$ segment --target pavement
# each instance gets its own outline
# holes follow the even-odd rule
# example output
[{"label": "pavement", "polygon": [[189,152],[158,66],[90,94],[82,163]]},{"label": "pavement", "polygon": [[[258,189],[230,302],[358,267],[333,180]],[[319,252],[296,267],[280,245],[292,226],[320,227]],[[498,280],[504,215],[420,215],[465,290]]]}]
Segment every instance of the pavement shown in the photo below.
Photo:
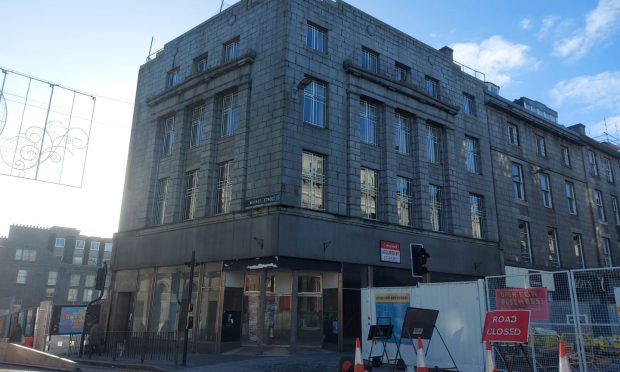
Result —
[{"label": "pavement", "polygon": [[262,356],[256,355],[256,348],[239,348],[222,354],[188,354],[187,366],[182,366],[180,356],[177,366],[171,361],[146,360],[143,364],[136,360],[121,360],[113,361],[108,358],[103,358],[95,356],[92,358],[72,359],[80,363],[80,370],[85,370],[89,368],[100,368],[108,370],[138,370],[161,371],[201,371],[244,372],[282,372],[295,371],[304,372],[337,370],[339,359],[344,356],[353,357],[352,353],[340,353],[318,349],[300,349],[298,353],[290,354],[286,348],[266,348]]}]

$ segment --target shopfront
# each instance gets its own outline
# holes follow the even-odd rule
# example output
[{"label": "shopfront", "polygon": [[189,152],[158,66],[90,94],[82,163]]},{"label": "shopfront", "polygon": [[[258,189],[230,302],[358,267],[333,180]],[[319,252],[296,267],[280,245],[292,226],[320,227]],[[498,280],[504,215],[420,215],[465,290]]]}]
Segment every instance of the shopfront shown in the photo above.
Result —
[{"label": "shopfront", "polygon": [[[194,278],[192,297],[194,328],[190,335],[190,350],[211,353],[223,352],[235,347],[273,346],[326,347],[337,349],[342,321],[339,317],[339,282],[341,275],[338,271],[298,270],[283,268],[263,268],[239,270],[226,262],[198,264]],[[126,330],[134,332],[176,332],[181,338],[186,314],[183,304],[187,302],[187,295],[189,280],[189,268],[185,266],[173,266],[147,269],[117,271],[114,288],[117,305],[111,315],[115,318],[129,319]],[[261,313],[261,278],[264,274],[265,281],[263,309]]]}]

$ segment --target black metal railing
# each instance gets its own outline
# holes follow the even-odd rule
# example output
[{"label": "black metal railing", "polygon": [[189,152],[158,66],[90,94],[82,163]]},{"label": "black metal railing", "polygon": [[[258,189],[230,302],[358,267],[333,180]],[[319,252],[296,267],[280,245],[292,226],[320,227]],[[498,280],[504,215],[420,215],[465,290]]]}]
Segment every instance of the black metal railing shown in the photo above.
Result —
[{"label": "black metal railing", "polygon": [[143,364],[144,360],[174,362],[175,366],[178,362],[179,356],[182,351],[182,333],[174,332],[109,332],[105,334],[104,341],[99,344],[95,342],[87,344],[86,353],[88,357],[98,356],[115,360],[140,360]]}]

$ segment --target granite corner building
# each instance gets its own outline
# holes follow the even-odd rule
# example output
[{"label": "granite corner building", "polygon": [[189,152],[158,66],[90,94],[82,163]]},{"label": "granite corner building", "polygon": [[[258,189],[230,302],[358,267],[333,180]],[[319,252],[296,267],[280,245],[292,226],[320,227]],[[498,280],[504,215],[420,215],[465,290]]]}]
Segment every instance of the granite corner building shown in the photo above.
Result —
[{"label": "granite corner building", "polygon": [[[423,244],[431,256],[425,280],[433,282],[474,279],[511,270],[549,270],[610,265],[617,250],[615,224],[620,224],[613,173],[618,170],[618,154],[611,146],[587,138],[581,125],[567,128],[557,124],[557,113],[543,104],[524,97],[513,102],[500,96],[498,88],[454,61],[451,48],[435,49],[341,1],[243,0],[172,41],[140,68],[119,232],[115,235],[114,291],[110,331],[175,331],[183,328],[184,311],[178,304],[188,295],[189,269],[186,264],[194,250],[198,264],[193,280],[194,326],[191,339],[193,351],[219,352],[231,347],[267,342],[275,345],[341,347],[360,335],[360,287],[412,285],[409,244]],[[598,176],[590,176],[590,159],[598,164]],[[590,207],[597,200],[608,209]]]}]

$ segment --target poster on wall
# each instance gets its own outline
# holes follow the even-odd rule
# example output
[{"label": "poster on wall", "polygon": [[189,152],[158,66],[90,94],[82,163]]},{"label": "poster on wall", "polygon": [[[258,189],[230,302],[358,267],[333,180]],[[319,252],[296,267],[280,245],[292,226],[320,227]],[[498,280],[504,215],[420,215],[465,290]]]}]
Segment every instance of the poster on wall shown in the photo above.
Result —
[{"label": "poster on wall", "polygon": [[532,288],[524,288],[496,289],[495,295],[496,297],[496,310],[529,310],[531,314],[530,320],[549,320],[549,314],[547,294],[547,288],[543,287],[536,287]]},{"label": "poster on wall", "polygon": [[[400,335],[403,321],[408,308],[410,305],[409,293],[379,293],[375,295],[376,323],[378,325],[387,325],[392,324],[394,327],[392,332],[396,335]],[[393,338],[387,341],[390,342],[394,342]]]},{"label": "poster on wall", "polygon": [[55,335],[80,334],[83,330],[86,311],[86,306],[75,306],[72,305],[68,306],[54,306],[54,307],[51,319],[50,330],[50,334]]}]

